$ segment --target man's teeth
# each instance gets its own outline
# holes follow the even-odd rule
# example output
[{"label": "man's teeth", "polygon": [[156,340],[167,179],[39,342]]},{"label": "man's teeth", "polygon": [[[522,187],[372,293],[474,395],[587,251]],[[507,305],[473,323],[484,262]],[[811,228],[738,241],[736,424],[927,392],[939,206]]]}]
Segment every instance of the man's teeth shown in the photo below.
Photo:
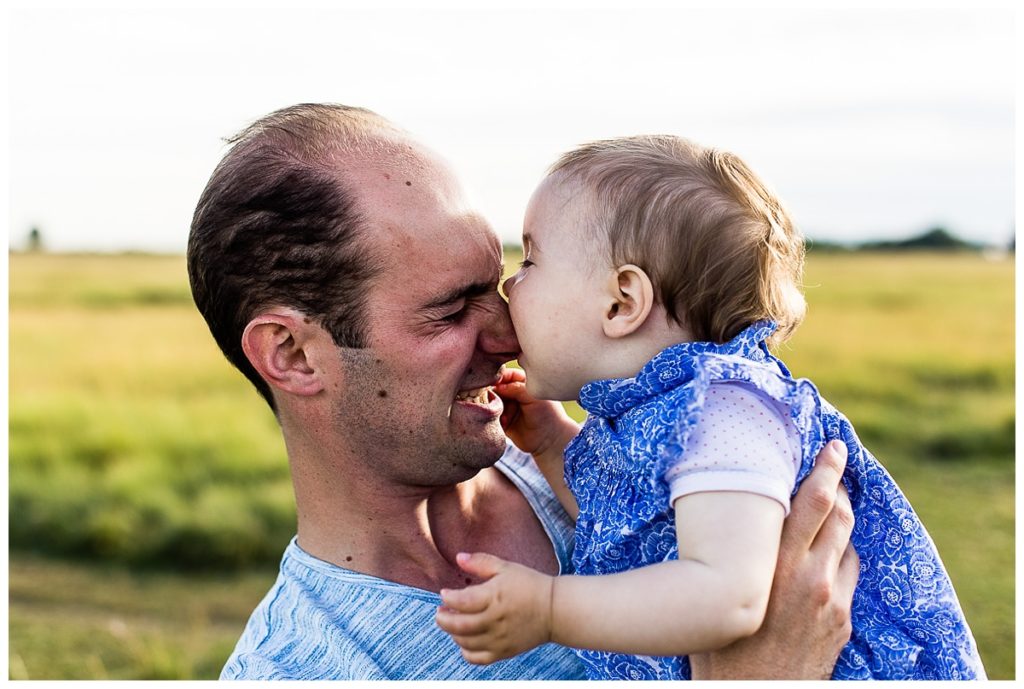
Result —
[{"label": "man's teeth", "polygon": [[488,400],[489,386],[481,388],[459,392],[456,396],[456,400],[465,401],[470,401],[481,404],[486,404]]}]

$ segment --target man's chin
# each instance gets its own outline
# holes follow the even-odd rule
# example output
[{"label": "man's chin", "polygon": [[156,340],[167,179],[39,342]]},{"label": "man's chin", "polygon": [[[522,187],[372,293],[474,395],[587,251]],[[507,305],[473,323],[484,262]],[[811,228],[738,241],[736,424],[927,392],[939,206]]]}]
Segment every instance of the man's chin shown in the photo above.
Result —
[{"label": "man's chin", "polygon": [[460,443],[463,457],[463,464],[468,468],[479,470],[493,466],[504,454],[506,446],[506,437],[499,423],[496,419],[493,423],[487,424],[470,442],[469,438],[465,438],[466,442]]},{"label": "man's chin", "polygon": [[505,451],[507,443],[507,437],[499,422],[496,421],[487,427],[487,434],[488,466],[495,464],[503,455]]}]

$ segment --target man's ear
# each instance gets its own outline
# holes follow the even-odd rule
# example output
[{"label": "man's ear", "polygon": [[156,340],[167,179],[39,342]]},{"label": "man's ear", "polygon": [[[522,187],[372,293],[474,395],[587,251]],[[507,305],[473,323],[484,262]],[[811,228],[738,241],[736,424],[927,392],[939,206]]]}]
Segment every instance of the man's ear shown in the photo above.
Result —
[{"label": "man's ear", "polygon": [[279,308],[258,315],[249,322],[242,335],[242,348],[250,363],[267,383],[272,387],[291,394],[309,396],[319,393],[325,386],[312,363],[315,359],[311,350],[322,330],[295,309]]},{"label": "man's ear", "polygon": [[654,295],[652,282],[644,270],[633,264],[627,264],[616,269],[608,285],[611,299],[603,318],[603,329],[606,336],[612,338],[621,338],[633,333],[642,326],[648,317],[654,305]]}]

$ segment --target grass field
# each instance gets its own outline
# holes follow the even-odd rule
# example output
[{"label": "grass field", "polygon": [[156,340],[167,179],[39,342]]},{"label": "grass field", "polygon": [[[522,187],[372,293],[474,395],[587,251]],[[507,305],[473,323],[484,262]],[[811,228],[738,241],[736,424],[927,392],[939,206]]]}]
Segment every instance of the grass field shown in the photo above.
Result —
[{"label": "grass field", "polygon": [[[215,678],[249,613],[273,579],[273,565],[294,529],[294,509],[282,442],[270,412],[244,380],[225,363],[190,301],[182,257],[14,255],[10,257],[10,678]],[[780,353],[797,375],[809,377],[856,424],[861,437],[903,486],[941,550],[992,678],[1014,678],[1014,342],[1012,261],[992,262],[975,255],[810,255],[807,272],[808,320]]]}]

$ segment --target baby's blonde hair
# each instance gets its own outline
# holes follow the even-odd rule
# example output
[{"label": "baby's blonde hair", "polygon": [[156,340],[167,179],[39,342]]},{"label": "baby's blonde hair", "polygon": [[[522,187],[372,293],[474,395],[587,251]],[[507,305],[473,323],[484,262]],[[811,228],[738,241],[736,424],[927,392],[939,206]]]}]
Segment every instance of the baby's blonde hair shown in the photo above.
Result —
[{"label": "baby's blonde hair", "polygon": [[804,260],[804,240],[779,200],[736,155],[704,147],[677,136],[638,136],[591,142],[561,156],[548,172],[555,182],[577,182],[591,198],[591,219],[607,239],[608,259],[616,266],[632,263],[647,271],[654,285],[656,297],[672,320],[688,328],[696,339],[726,342],[755,321],[772,319],[779,326],[769,342],[776,345],[789,337],[805,316],[806,303],[799,288]]}]

